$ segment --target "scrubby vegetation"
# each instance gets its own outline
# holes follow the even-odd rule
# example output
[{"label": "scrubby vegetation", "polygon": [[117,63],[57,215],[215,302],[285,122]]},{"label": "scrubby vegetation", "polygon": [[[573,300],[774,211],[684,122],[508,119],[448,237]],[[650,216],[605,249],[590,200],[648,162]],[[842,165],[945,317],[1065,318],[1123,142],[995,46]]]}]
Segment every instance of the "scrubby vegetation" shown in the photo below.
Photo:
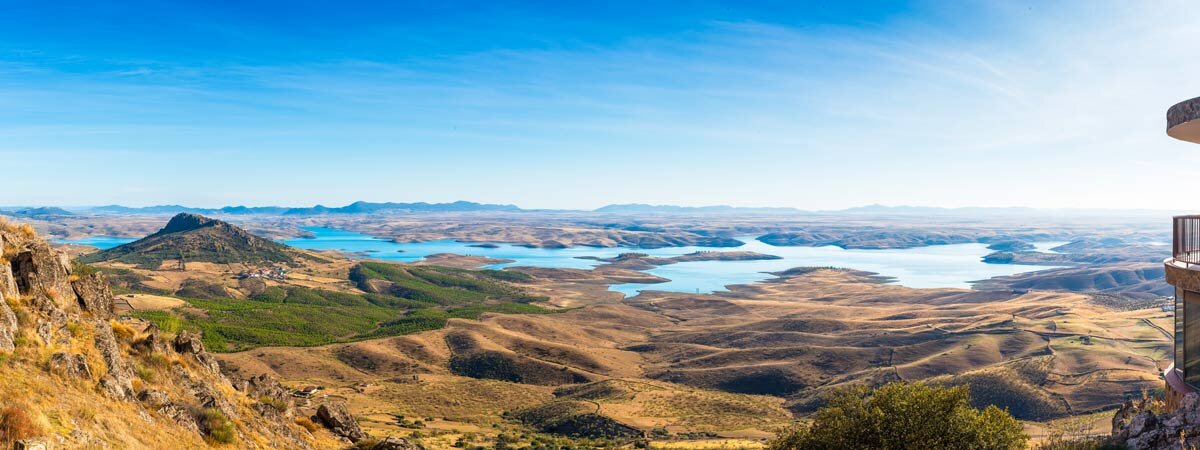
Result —
[{"label": "scrubby vegetation", "polygon": [[941,387],[917,383],[896,382],[874,389],[859,385],[834,392],[827,404],[815,412],[810,425],[798,425],[782,434],[768,446],[770,450],[829,449],[930,449],[1016,450],[1025,448],[1028,438],[1019,422],[1005,411],[991,405],[981,410],[970,407],[967,386]]},{"label": "scrubby vegetation", "polygon": [[543,432],[577,438],[630,439],[643,437],[641,431],[598,413],[594,404],[577,401],[559,401],[517,412],[513,416],[518,420]]},{"label": "scrubby vegetation", "polygon": [[520,277],[499,271],[475,271],[431,266],[409,267],[380,263],[364,263],[353,270],[354,278],[360,283],[381,280],[403,288],[389,289],[383,293],[356,294],[295,286],[267,288],[245,299],[212,296],[222,291],[194,283],[201,296],[184,297],[192,307],[176,312],[151,311],[137,312],[133,315],[153,322],[164,330],[194,329],[202,331],[206,347],[216,351],[240,351],[262,346],[312,346],[405,334],[441,328],[452,318],[477,319],[484,313],[531,314],[558,312],[528,303],[544,298],[529,295],[502,280],[514,280]]},{"label": "scrubby vegetation", "polygon": [[207,433],[210,440],[217,443],[226,444],[234,442],[236,438],[236,430],[233,424],[226,415],[216,408],[209,408],[203,412],[201,425]]},{"label": "scrubby vegetation", "polygon": [[213,299],[229,297],[229,293],[224,287],[219,284],[196,278],[190,278],[182,282],[180,288],[175,293],[175,295],[183,297],[205,299]]},{"label": "scrubby vegetation", "polygon": [[494,351],[473,351],[451,357],[449,364],[452,373],[473,378],[490,379],[529,384],[554,385],[569,383],[581,383],[589,381],[586,377],[563,366],[506,352]]},{"label": "scrubby vegetation", "polygon": [[503,282],[524,281],[528,279],[527,274],[494,270],[470,270],[436,266],[404,266],[374,262],[362,262],[351,271],[350,278],[358,284],[359,288],[369,292],[377,291],[412,300],[432,302],[443,305],[457,305],[474,303],[487,300],[526,303],[546,300],[546,297],[532,296],[515,287]]},{"label": "scrubby vegetation", "polygon": [[1068,412],[1065,403],[1040,390],[1027,380],[1031,377],[1045,377],[1035,373],[1039,367],[1035,364],[1026,364],[1018,370],[1002,368],[973,372],[951,378],[943,384],[953,386],[962,385],[968,387],[971,407],[983,408],[989,405],[995,405],[1007,411],[1015,417],[1024,420],[1042,421],[1065,416]]},{"label": "scrubby vegetation", "polygon": [[165,295],[170,294],[170,292],[155,288],[145,283],[152,280],[150,277],[136,272],[132,270],[118,267],[105,266],[97,269],[106,275],[114,294],[124,294],[134,292],[138,292],[149,293],[159,295]]}]

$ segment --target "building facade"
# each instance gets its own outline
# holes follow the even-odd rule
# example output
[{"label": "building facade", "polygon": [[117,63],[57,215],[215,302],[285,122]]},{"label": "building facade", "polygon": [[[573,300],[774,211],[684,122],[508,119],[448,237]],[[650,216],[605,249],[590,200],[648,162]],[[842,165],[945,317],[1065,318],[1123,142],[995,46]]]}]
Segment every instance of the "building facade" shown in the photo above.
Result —
[{"label": "building facade", "polygon": [[[1164,373],[1168,408],[1174,408],[1186,393],[1196,392],[1200,382],[1200,215],[1187,216],[1177,216],[1173,218],[1172,255],[1164,261],[1166,281],[1175,288],[1175,300],[1174,347],[1173,362]],[[1173,138],[1200,144],[1200,97],[1173,105],[1167,112],[1167,134]]]}]

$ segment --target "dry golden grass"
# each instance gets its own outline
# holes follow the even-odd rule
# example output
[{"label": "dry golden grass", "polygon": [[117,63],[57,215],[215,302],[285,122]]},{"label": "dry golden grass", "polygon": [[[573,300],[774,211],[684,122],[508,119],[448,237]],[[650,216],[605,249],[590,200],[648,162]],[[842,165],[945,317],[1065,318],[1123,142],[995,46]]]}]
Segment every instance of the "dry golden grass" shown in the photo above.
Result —
[{"label": "dry golden grass", "polygon": [[22,224],[17,227],[17,232],[23,236],[27,238],[32,239],[37,236],[36,230],[34,228],[31,224]]},{"label": "dry golden grass", "polygon": [[115,337],[117,338],[119,342],[128,343],[132,343],[138,332],[130,326],[117,321],[109,321]]},{"label": "dry golden grass", "polygon": [[42,426],[34,421],[29,415],[28,410],[30,406],[22,404],[7,406],[0,410],[0,443],[4,444],[6,448],[12,446],[16,441],[39,436],[44,432]]},{"label": "dry golden grass", "polygon": [[[1093,304],[1084,295],[1038,292],[1017,296],[948,289],[929,290],[879,284],[850,272],[822,270],[780,282],[741,288],[724,295],[648,293],[628,304],[613,303],[603,294],[596,295],[595,274],[537,269],[533,290],[567,292],[581,308],[562,314],[539,316],[491,316],[479,321],[454,320],[444,329],[406,336],[315,348],[264,348],[219,357],[249,374],[266,372],[279,376],[292,385],[323,384],[330,394],[344,399],[372,432],[399,433],[391,416],[434,417],[437,430],[491,434],[498,414],[555,400],[554,388],[454,376],[448,369],[450,358],[462,352],[490,351],[562,366],[623,387],[585,400],[594,402],[601,413],[646,430],[664,426],[672,432],[714,432],[752,447],[793,418],[784,406],[800,411],[826,389],[856,383],[903,379],[966,380],[979,384],[980,392],[1012,397],[1041,418],[1114,405],[1131,386],[1156,386],[1156,364],[1163,362],[1169,342],[1144,321],[1161,320],[1159,310],[1115,312]],[[772,395],[753,395],[725,392],[721,389],[760,388],[789,381],[804,389]],[[671,445],[725,445],[687,441]]]},{"label": "dry golden grass", "polygon": [[186,306],[186,302],[178,298],[148,294],[125,294],[120,297],[127,301],[133,309],[137,311],[158,310],[166,310]]},{"label": "dry golden grass", "polygon": [[297,417],[294,422],[309,432],[312,433],[318,430],[319,426],[313,422],[310,418],[306,417]]}]

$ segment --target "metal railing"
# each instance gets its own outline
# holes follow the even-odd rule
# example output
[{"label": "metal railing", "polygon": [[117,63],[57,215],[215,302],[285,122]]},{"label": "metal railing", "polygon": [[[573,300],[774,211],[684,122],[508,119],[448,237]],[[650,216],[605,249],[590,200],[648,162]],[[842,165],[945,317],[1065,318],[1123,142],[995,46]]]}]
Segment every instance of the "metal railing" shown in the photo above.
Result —
[{"label": "metal railing", "polygon": [[1174,216],[1173,221],[1172,248],[1172,255],[1175,261],[1190,264],[1200,264],[1200,215],[1188,215],[1186,216]]}]

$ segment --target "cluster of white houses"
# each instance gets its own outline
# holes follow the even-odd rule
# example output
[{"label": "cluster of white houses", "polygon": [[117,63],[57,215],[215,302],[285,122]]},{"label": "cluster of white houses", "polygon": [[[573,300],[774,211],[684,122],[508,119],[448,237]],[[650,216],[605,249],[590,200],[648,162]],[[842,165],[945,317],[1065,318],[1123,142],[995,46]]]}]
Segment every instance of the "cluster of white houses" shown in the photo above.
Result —
[{"label": "cluster of white houses", "polygon": [[281,281],[287,279],[288,270],[286,268],[278,267],[274,267],[270,268],[261,268],[249,271],[240,272],[237,276],[238,279],[257,278]]}]

